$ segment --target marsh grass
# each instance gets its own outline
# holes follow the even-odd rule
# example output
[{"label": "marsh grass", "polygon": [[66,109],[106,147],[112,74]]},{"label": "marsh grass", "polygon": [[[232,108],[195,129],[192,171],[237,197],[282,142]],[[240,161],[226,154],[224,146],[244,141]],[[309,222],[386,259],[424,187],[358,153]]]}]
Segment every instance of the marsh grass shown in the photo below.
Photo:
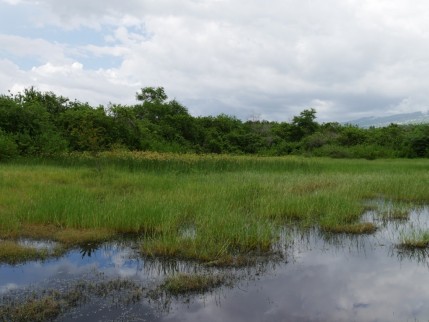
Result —
[{"label": "marsh grass", "polygon": [[1,302],[0,309],[0,321],[50,321],[54,320],[72,308],[86,303],[94,297],[105,298],[110,298],[112,303],[116,305],[121,304],[130,304],[139,301],[143,295],[143,288],[130,280],[118,279],[113,280],[96,282],[88,281],[79,281],[68,286],[64,289],[48,289],[41,292],[34,292],[24,298],[4,297]]},{"label": "marsh grass", "polygon": [[[341,160],[288,157],[263,157],[161,154],[157,153],[111,152],[100,154],[97,160],[87,154],[73,154],[46,160],[21,160],[19,164],[0,164],[0,238],[30,237],[55,240],[65,244],[104,241],[125,233],[141,236],[141,252],[146,255],[173,257],[195,260],[207,263],[244,263],[243,259],[271,253],[278,241],[280,228],[286,225],[302,227],[318,227],[330,232],[367,233],[374,231],[374,225],[359,223],[365,210],[364,199],[381,198],[403,202],[424,203],[429,201],[427,185],[429,178],[429,166],[426,160]],[[192,235],[182,232],[192,226]]]},{"label": "marsh grass", "polygon": [[325,225],[327,226],[322,225],[321,227],[323,232],[335,233],[356,234],[370,234],[374,233],[377,229],[377,227],[374,223],[368,222],[364,222],[362,223],[342,224],[332,225]]},{"label": "marsh grass", "polygon": [[166,291],[171,294],[176,296],[185,294],[194,293],[203,293],[209,291],[226,283],[228,279],[225,275],[221,274],[212,275],[196,274],[191,275],[187,274],[178,274],[174,276],[167,277],[164,282],[161,286],[161,289]]},{"label": "marsh grass", "polygon": [[[5,240],[0,241],[0,263],[16,264],[30,260],[43,260],[60,256],[72,248],[77,246],[86,248],[89,245],[97,245],[112,239],[121,237],[121,235],[110,230],[104,229],[87,229],[65,228],[58,227],[54,225],[24,224],[17,230],[1,231],[2,238]],[[17,241],[21,238],[28,238],[32,240],[51,240],[59,243],[51,250],[32,248],[34,247],[20,245]]]},{"label": "marsh grass", "polygon": [[115,231],[101,228],[80,228],[82,229],[62,227],[50,224],[22,224],[19,228],[19,230],[13,230],[1,231],[1,236],[6,239],[11,240],[16,240],[22,237],[38,240],[52,240],[61,243],[63,246],[68,247],[90,243],[99,242],[104,242],[112,239],[119,235]]},{"label": "marsh grass", "polygon": [[12,241],[0,241],[0,263],[16,264],[22,262],[30,260],[42,259],[46,259],[49,255],[46,250],[39,250],[31,247],[27,247],[20,245],[16,242]]},{"label": "marsh grass", "polygon": [[409,219],[411,213],[416,207],[416,205],[408,202],[398,201],[391,202],[391,201],[382,200],[380,201],[375,201],[374,208],[376,209],[379,216],[382,220],[394,220],[405,221]]},{"label": "marsh grass", "polygon": [[21,322],[32,321],[50,321],[59,316],[66,305],[65,300],[60,298],[54,294],[45,296],[39,299],[30,299],[25,303],[17,305],[0,306],[0,321],[17,321]]},{"label": "marsh grass", "polygon": [[418,228],[414,229],[413,229],[406,232],[401,232],[400,237],[400,241],[399,246],[400,248],[409,249],[424,249],[428,247],[429,245],[429,230],[421,229],[416,229]]}]

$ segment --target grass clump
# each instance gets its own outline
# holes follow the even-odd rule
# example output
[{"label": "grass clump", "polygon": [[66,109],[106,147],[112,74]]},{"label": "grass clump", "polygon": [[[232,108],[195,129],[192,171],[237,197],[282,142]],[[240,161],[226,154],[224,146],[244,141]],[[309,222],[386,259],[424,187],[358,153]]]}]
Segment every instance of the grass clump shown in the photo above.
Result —
[{"label": "grass clump", "polygon": [[39,250],[31,247],[27,247],[20,245],[14,241],[0,241],[0,263],[15,264],[26,261],[31,260],[45,259],[49,256],[47,250]]},{"label": "grass clump", "polygon": [[194,275],[184,274],[179,274],[174,276],[166,278],[164,282],[160,288],[168,292],[173,295],[180,295],[192,293],[203,293],[211,290],[224,284],[227,280],[226,275],[204,275],[198,274]]},{"label": "grass clump", "polygon": [[212,241],[208,244],[204,238],[200,238],[196,240],[183,240],[172,238],[153,238],[144,240],[141,245],[140,250],[143,255],[156,257],[173,258],[185,260],[192,260],[201,262],[208,266],[227,267],[242,267],[254,263],[257,257],[262,256],[267,257],[271,252],[271,241],[267,240],[256,241],[252,244],[245,244],[245,242],[227,240],[219,241],[220,240]]},{"label": "grass clump", "polygon": [[53,240],[60,242],[68,246],[85,244],[92,243],[97,243],[104,242],[108,240],[113,239],[116,235],[114,231],[107,229],[75,229],[67,228],[59,231],[52,236]]},{"label": "grass clump", "polygon": [[[114,232],[106,229],[87,229],[61,228],[54,225],[23,224],[19,230],[0,231],[0,237],[4,239],[0,243],[0,263],[16,264],[32,260],[43,260],[54,257],[60,256],[69,249],[75,246],[86,247],[89,245],[97,245],[101,243],[112,239],[118,235]],[[16,241],[20,238],[28,238],[32,240],[51,240],[59,243],[52,250],[44,249],[38,249],[31,247],[21,245]]]},{"label": "grass clump", "polygon": [[423,249],[428,247],[429,245],[429,230],[413,230],[407,233],[402,233],[400,239],[399,247],[406,249]]},{"label": "grass clump", "polygon": [[358,223],[342,224],[326,225],[322,225],[321,228],[323,231],[331,233],[357,234],[370,234],[374,233],[377,229],[377,226],[373,223],[369,222],[365,222],[363,223]]},{"label": "grass clump", "polygon": [[114,231],[107,229],[100,229],[102,228],[93,229],[83,228],[85,229],[69,228],[64,228],[49,224],[21,224],[19,230],[0,231],[0,237],[7,239],[28,238],[36,240],[52,240],[61,243],[65,248],[77,245],[82,245],[90,243],[99,243],[113,239],[117,235]]},{"label": "grass clump", "polygon": [[64,291],[60,291],[52,289],[44,290],[41,292],[34,292],[25,298],[17,298],[5,296],[2,299],[2,303],[0,306],[0,321],[50,321],[55,319],[74,307],[87,303],[92,297],[96,297],[110,299],[113,304],[130,304],[139,301],[143,295],[143,291],[142,287],[131,281],[122,279],[115,279],[113,280],[97,282],[80,281],[72,285],[66,286]]},{"label": "grass clump", "polygon": [[384,201],[382,204],[377,207],[378,211],[382,220],[400,220],[404,221],[409,219],[410,212],[413,207],[410,203],[398,202],[388,202]]},{"label": "grass clump", "polygon": [[65,300],[60,298],[55,294],[49,295],[39,299],[31,299],[24,303],[17,305],[0,306],[0,321],[17,321],[21,322],[32,321],[47,321],[52,320],[61,314],[65,305]]}]

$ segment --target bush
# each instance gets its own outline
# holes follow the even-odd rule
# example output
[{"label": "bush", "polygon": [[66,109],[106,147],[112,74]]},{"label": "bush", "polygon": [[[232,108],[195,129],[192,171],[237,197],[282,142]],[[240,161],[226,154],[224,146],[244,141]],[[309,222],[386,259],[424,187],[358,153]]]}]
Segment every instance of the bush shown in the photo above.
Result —
[{"label": "bush", "polygon": [[281,141],[275,146],[276,154],[277,155],[286,155],[295,154],[299,152],[299,143],[295,142],[289,142]]},{"label": "bush", "polygon": [[329,145],[325,145],[312,151],[312,155],[317,156],[323,156],[335,158],[363,158],[369,160],[373,160],[379,158],[391,158],[398,157],[398,152],[390,148],[377,145],[369,145],[361,144],[349,147],[340,146],[331,144]]},{"label": "bush", "polygon": [[0,161],[2,161],[14,158],[18,156],[18,148],[16,144],[13,139],[2,131],[0,129]]},{"label": "bush", "polygon": [[369,160],[373,160],[379,158],[392,158],[397,157],[397,152],[396,152],[392,149],[388,147],[384,147],[379,145],[371,145],[361,144],[349,148],[352,157],[357,158],[364,158]]},{"label": "bush", "polygon": [[407,156],[412,158],[417,157],[429,157],[429,126],[418,125],[407,139],[406,145],[407,149]]},{"label": "bush", "polygon": [[348,148],[336,145],[330,144],[323,146],[319,148],[314,149],[313,152],[312,152],[314,156],[318,156],[322,157],[324,156],[334,158],[349,158],[353,157],[350,152]]}]

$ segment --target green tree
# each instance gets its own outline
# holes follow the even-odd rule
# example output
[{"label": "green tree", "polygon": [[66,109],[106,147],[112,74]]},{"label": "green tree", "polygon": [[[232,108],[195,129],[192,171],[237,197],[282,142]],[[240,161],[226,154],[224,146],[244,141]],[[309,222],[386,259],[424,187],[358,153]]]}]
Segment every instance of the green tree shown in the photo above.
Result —
[{"label": "green tree", "polygon": [[43,103],[35,99],[29,99],[29,91],[24,94],[20,94],[0,97],[0,128],[7,134],[13,137],[18,147],[20,154],[25,155],[51,154],[66,149],[67,143],[58,132],[57,128],[53,122],[49,113]]},{"label": "green tree", "polygon": [[158,88],[150,87],[146,87],[141,89],[140,93],[136,93],[136,99],[139,101],[151,103],[164,103],[167,99],[168,98],[165,92],[163,87],[156,87]]},{"label": "green tree", "polygon": [[18,154],[18,148],[13,137],[10,136],[5,133],[0,129],[0,161],[2,161],[14,158],[19,155]]},{"label": "green tree", "polygon": [[407,157],[429,157],[429,124],[422,124],[413,126],[412,130],[407,137],[405,141],[405,145],[407,149]]},{"label": "green tree", "polygon": [[343,146],[353,146],[366,143],[367,137],[367,131],[363,129],[353,125],[348,125],[343,127],[337,140],[338,140],[339,144]]},{"label": "green tree", "polygon": [[113,129],[113,119],[107,116],[103,107],[99,107],[95,109],[86,103],[75,102],[68,110],[61,114],[59,122],[64,136],[67,140],[72,150],[81,151],[91,151],[95,153],[102,150],[108,149],[113,142],[114,131]]},{"label": "green tree", "polygon": [[301,112],[299,116],[294,116],[289,128],[287,137],[292,141],[296,142],[301,140],[305,137],[314,133],[318,128],[319,124],[315,121],[316,117],[316,110],[312,108],[311,109],[307,109]]},{"label": "green tree", "polygon": [[194,120],[188,112],[187,108],[175,100],[167,101],[168,98],[162,87],[155,88],[151,87],[142,88],[140,93],[137,93],[136,98],[143,103],[134,106],[135,115],[141,124],[144,124],[150,137],[152,142],[157,142],[151,145],[153,149],[165,151],[175,151],[179,150],[184,151],[191,150],[195,147],[198,136],[196,129]]},{"label": "green tree", "polygon": [[112,141],[118,145],[122,145],[131,150],[135,150],[144,149],[142,142],[143,131],[142,130],[141,122],[137,119],[135,111],[133,106],[113,105],[108,108],[108,113],[112,120],[113,126]]}]

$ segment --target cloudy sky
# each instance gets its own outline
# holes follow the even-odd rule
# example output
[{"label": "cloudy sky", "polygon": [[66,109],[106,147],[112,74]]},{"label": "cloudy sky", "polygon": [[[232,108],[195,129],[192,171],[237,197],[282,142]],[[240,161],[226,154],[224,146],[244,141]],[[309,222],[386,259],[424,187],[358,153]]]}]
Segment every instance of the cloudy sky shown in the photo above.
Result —
[{"label": "cloudy sky", "polygon": [[137,90],[147,86],[163,86],[168,96],[184,104],[194,116],[225,113],[245,120],[253,116],[261,119],[287,121],[304,109],[311,107],[316,108],[319,121],[344,121],[366,116],[382,116],[399,113],[429,110],[429,2],[424,0],[258,0],[39,0],[0,0],[0,93],[15,92],[32,85],[42,91],[49,91],[96,105],[112,103],[133,104]]}]

